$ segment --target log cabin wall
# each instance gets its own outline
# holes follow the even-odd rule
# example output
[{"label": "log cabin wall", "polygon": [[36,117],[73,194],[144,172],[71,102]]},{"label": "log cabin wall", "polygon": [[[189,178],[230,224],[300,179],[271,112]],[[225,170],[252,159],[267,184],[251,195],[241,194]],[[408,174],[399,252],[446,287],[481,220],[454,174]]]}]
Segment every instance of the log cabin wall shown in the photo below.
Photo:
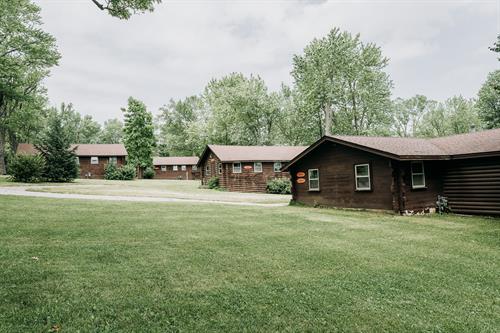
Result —
[{"label": "log cabin wall", "polygon": [[[91,164],[91,156],[80,156],[79,159],[80,178],[100,179],[104,178],[105,171],[105,167],[109,164],[109,156],[98,156],[98,164]],[[125,156],[117,156],[117,166],[119,167],[125,164]]]},{"label": "log cabin wall", "polygon": [[[347,208],[359,208],[392,210],[399,205],[393,202],[393,196],[398,194],[390,190],[394,187],[393,180],[393,171],[390,159],[360,150],[328,142],[324,142],[304,158],[297,161],[291,168],[290,172],[293,185],[293,200],[309,205],[320,205]],[[355,180],[354,164],[370,164],[371,190],[367,191],[356,191]],[[319,169],[320,187],[319,191],[308,191],[308,169]],[[305,182],[301,184],[297,183],[299,171],[305,173]]]},{"label": "log cabin wall", "polygon": [[177,171],[174,171],[174,165],[167,165],[163,168],[167,170],[162,170],[162,165],[155,165],[154,167],[155,175],[155,179],[183,180],[192,180],[197,179],[198,172],[193,170],[192,165],[186,165],[186,170],[182,171],[182,165],[177,165]]},{"label": "log cabin wall", "polygon": [[[290,177],[288,172],[274,172],[274,162],[262,162],[262,172],[254,172],[254,162],[242,162],[241,164],[242,168],[241,173],[233,173],[233,163],[223,163],[222,175],[219,176],[220,180],[220,186],[230,191],[241,192],[266,192],[267,184],[268,181],[274,178],[285,178],[289,179]],[[282,163],[283,167],[284,163]]]},{"label": "log cabin wall", "polygon": [[471,214],[500,215],[500,157],[491,157],[487,158],[478,158],[463,160],[454,160],[446,162],[446,170],[443,182],[443,192],[448,198],[452,212],[458,213]]}]

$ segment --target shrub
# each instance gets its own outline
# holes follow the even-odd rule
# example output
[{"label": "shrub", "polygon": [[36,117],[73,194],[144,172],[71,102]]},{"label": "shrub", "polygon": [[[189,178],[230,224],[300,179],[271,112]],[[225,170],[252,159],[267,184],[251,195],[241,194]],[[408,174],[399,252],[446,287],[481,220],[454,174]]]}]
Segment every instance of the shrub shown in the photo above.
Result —
[{"label": "shrub", "polygon": [[143,172],[143,178],[146,179],[153,179],[155,175],[153,168],[149,167],[147,167]]},{"label": "shrub", "polygon": [[43,180],[43,175],[45,168],[45,162],[43,158],[39,155],[31,155],[21,154],[15,156],[10,160],[9,165],[9,173],[12,179],[12,180],[20,182],[37,182]]},{"label": "shrub", "polygon": [[207,184],[209,189],[218,189],[219,187],[219,178],[217,177],[213,177],[209,179]]},{"label": "shrub", "polygon": [[276,178],[269,180],[267,183],[266,191],[269,193],[276,194],[290,194],[291,192],[291,183],[289,179],[283,178]]},{"label": "shrub", "polygon": [[135,167],[132,165],[126,165],[119,168],[114,164],[108,164],[105,169],[105,173],[104,178],[108,180],[132,180],[135,178],[136,174]]}]

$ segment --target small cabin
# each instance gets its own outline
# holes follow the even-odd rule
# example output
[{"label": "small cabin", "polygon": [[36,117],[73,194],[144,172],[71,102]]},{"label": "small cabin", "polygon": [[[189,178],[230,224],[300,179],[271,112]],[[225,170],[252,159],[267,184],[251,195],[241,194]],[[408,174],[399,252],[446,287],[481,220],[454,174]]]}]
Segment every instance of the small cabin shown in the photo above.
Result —
[{"label": "small cabin", "polygon": [[293,200],[302,204],[350,208],[390,210],[401,213],[431,212],[435,210],[438,196],[446,196],[451,212],[470,214],[500,215],[500,129],[430,139],[414,138],[345,136],[324,136],[292,160],[284,169],[291,174]]},{"label": "small cabin", "polygon": [[290,178],[289,172],[283,172],[282,169],[291,159],[303,151],[307,147],[299,146],[242,146],[220,145],[208,145],[205,149],[198,163],[198,167],[201,172],[201,178],[202,184],[206,185],[211,178],[218,177],[219,181],[219,186],[229,191],[248,192],[266,192],[267,182],[274,178]]},{"label": "small cabin", "polygon": [[[124,165],[126,162],[127,152],[123,144],[72,144],[71,149],[76,148],[75,152],[80,171],[80,178],[91,178],[100,179],[104,178],[105,169],[108,164],[114,164],[118,166]],[[33,144],[22,143],[18,145],[17,153],[33,154],[37,154],[38,152]]]},{"label": "small cabin", "polygon": [[155,179],[162,179],[193,180],[200,179],[200,173],[197,166],[199,158],[195,156],[186,156],[182,157],[154,157],[153,162],[155,174]]}]

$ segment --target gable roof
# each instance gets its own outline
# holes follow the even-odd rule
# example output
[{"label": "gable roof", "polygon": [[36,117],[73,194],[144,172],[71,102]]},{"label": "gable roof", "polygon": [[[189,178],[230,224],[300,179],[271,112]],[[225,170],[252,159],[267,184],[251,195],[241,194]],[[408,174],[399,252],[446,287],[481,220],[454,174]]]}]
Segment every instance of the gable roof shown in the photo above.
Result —
[{"label": "gable roof", "polygon": [[[75,152],[77,156],[127,156],[127,152],[123,144],[72,144],[71,148],[77,147]],[[32,154],[37,154],[38,152],[33,144],[20,143],[17,149],[17,153]]]},{"label": "gable roof", "polygon": [[324,136],[299,155],[294,158],[288,166],[283,169],[285,170],[324,142],[331,142],[370,152],[379,155],[398,160],[444,160],[485,156],[493,156],[500,155],[500,129],[494,129],[483,131],[429,139],[419,138],[383,137],[355,136]]},{"label": "gable roof", "polygon": [[196,156],[185,156],[181,157],[154,157],[153,160],[153,165],[197,165],[199,160],[200,159]]},{"label": "gable roof", "polygon": [[213,152],[222,162],[272,162],[277,161],[284,162],[288,162],[307,148],[306,146],[246,146],[224,145],[208,145],[205,149],[200,160],[204,159],[209,150]]}]

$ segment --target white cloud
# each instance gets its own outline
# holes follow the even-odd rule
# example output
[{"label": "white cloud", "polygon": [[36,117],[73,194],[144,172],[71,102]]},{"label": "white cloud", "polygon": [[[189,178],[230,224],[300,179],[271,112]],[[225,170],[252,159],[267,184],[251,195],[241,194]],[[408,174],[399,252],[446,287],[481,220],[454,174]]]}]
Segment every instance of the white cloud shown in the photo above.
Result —
[{"label": "white cloud", "polygon": [[39,0],[46,29],[56,37],[63,59],[47,81],[51,103],[57,104],[63,101],[73,102],[80,112],[92,115],[101,121],[111,117],[121,116],[120,110],[130,95],[143,99],[153,112],[170,99],[200,93],[209,80],[234,71],[257,74],[264,78],[271,89],[278,89],[282,82],[291,83],[290,73],[293,54],[300,53],[313,38],[323,36],[336,26],[354,33],[360,33],[363,40],[373,42],[381,46],[385,55],[391,59],[388,70],[395,84],[394,96],[410,96],[417,93],[425,94],[432,98],[444,99],[455,93],[473,97],[489,71],[499,68],[495,55],[487,50],[496,38],[499,19],[496,1],[466,2],[436,1],[326,1],[165,1],[152,13],[135,16],[127,21],[120,21],[98,10],[90,0]]}]

